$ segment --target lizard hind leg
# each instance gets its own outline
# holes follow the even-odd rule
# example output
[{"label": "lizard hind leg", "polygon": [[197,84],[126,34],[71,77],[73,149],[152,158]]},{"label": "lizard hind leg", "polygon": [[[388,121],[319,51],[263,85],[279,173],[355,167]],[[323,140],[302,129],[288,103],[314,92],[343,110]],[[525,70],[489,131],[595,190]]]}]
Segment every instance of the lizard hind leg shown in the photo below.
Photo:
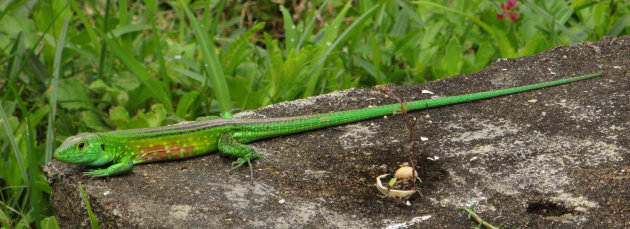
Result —
[{"label": "lizard hind leg", "polygon": [[227,133],[222,136],[219,140],[218,145],[218,149],[221,154],[228,156],[237,157],[238,159],[232,163],[232,170],[241,167],[245,163],[247,163],[250,169],[251,176],[253,179],[253,168],[250,161],[259,158],[269,161],[267,158],[259,154],[252,148],[244,144],[240,143],[233,137],[231,133]]}]

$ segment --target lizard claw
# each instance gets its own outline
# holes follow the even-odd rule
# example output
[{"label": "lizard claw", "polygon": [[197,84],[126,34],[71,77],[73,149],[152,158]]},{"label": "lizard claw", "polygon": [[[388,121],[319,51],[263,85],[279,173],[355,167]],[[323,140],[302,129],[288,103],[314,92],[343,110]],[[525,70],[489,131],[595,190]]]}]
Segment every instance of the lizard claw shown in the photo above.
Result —
[{"label": "lizard claw", "polygon": [[106,174],[106,170],[102,169],[94,169],[83,173],[84,175],[92,177],[100,177],[109,176]]},{"label": "lizard claw", "polygon": [[253,181],[253,167],[251,163],[251,157],[249,156],[246,157],[242,157],[237,159],[236,161],[232,162],[232,168],[229,170],[233,170],[236,169],[240,167],[244,164],[246,163],[249,165],[250,171],[250,176]]}]

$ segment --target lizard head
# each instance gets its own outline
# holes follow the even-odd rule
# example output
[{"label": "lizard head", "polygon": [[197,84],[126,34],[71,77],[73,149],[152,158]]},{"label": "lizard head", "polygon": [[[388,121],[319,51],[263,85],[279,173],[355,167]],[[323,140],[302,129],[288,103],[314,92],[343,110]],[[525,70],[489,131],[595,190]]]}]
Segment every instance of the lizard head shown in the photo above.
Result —
[{"label": "lizard head", "polygon": [[100,135],[92,133],[83,133],[78,135],[67,138],[55,151],[53,155],[54,158],[62,162],[76,164],[83,164],[93,166],[98,166],[106,164],[112,161],[112,157],[106,151],[105,143]]}]

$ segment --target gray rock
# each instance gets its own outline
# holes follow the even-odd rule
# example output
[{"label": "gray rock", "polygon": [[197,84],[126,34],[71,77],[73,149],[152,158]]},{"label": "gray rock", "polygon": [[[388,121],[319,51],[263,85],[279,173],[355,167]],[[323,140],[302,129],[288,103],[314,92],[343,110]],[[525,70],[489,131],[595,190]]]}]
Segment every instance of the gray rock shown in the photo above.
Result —
[{"label": "gray rock", "polygon": [[[272,161],[257,160],[254,164],[255,180],[251,181],[246,167],[229,172],[233,159],[215,154],[184,160],[136,165],[131,173],[103,179],[92,179],[81,175],[85,167],[52,162],[46,168],[52,188],[51,201],[56,217],[64,227],[89,227],[88,216],[79,192],[78,184],[84,186],[95,214],[102,228],[131,227],[165,228],[368,228],[375,227],[466,228],[478,225],[456,207],[477,203],[476,212],[487,221],[497,225],[504,221],[509,228],[618,228],[630,226],[630,139],[628,134],[630,126],[630,37],[603,38],[598,42],[555,48],[536,55],[515,59],[502,59],[478,73],[453,77],[425,84],[389,87],[396,96],[408,101],[439,96],[456,95],[530,84],[603,71],[605,75],[592,79],[513,95],[409,113],[419,119],[413,129],[416,137],[427,137],[428,141],[417,141],[417,156],[421,183],[417,185],[421,193],[408,200],[385,198],[375,188],[375,176],[394,172],[400,164],[409,161],[409,138],[403,115],[397,115],[255,142],[250,144]],[[239,118],[291,116],[353,109],[395,103],[382,89],[352,89],[279,104],[239,114]],[[425,89],[436,93],[432,95],[420,93]]]}]

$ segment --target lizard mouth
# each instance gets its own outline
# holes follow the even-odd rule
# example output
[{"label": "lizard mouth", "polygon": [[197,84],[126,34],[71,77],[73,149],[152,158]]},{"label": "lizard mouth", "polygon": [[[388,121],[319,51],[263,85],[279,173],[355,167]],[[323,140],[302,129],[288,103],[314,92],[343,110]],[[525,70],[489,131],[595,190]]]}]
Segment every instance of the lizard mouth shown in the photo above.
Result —
[{"label": "lizard mouth", "polygon": [[70,153],[62,151],[55,151],[53,154],[53,158],[59,161],[66,163],[82,163],[82,155],[77,153]]}]

